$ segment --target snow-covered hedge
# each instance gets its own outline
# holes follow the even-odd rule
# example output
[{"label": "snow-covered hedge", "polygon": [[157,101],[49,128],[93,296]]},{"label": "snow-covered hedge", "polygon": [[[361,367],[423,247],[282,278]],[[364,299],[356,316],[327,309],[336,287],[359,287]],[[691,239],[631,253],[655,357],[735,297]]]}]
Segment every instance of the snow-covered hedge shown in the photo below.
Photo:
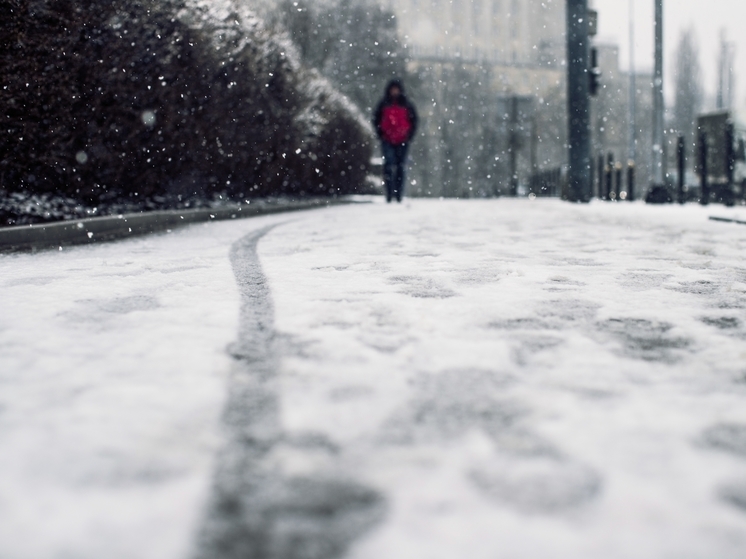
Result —
[{"label": "snow-covered hedge", "polygon": [[403,79],[407,85],[413,85],[412,76],[407,69],[408,52],[399,34],[397,19],[392,8],[377,0],[254,0],[258,8],[270,24],[285,31],[296,46],[304,64],[317,69],[371,118],[373,111],[383,94],[385,84],[393,78]]},{"label": "snow-covered hedge", "polygon": [[162,196],[211,196],[215,191],[243,198],[276,195],[349,194],[363,185],[372,151],[372,135],[369,125],[353,104],[314,71],[304,68],[291,41],[273,32],[237,0],[0,0],[0,119],[0,187],[10,192],[55,193],[91,203]]}]

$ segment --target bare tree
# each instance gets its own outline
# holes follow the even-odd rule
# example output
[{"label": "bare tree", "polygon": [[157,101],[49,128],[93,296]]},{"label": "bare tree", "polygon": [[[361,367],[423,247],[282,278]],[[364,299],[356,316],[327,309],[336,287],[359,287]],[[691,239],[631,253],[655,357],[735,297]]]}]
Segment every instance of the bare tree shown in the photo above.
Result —
[{"label": "bare tree", "polygon": [[676,92],[674,112],[674,124],[680,135],[684,136],[687,145],[693,146],[696,141],[695,130],[697,115],[702,107],[703,96],[701,76],[701,69],[699,59],[699,47],[694,30],[690,28],[681,34],[675,58],[675,68]]}]

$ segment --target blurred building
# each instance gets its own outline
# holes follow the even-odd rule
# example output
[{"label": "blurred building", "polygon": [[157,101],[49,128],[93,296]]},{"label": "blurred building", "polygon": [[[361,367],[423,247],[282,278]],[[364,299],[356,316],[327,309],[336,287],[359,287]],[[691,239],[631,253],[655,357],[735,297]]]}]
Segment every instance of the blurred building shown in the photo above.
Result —
[{"label": "blurred building", "polygon": [[[428,162],[413,173],[420,195],[466,196],[507,194],[517,181],[523,188],[534,174],[565,166],[567,157],[566,54],[566,2],[562,0],[379,0],[396,14],[399,31],[408,48],[412,73],[418,77],[417,100],[425,108],[423,121],[426,131],[419,147],[419,160]],[[613,45],[599,45],[599,65],[603,73],[601,89],[592,104],[594,172],[601,154],[625,165],[630,157],[629,74],[619,68],[619,48]],[[652,138],[646,125],[652,118],[651,75],[638,75],[636,85],[636,116],[635,143],[638,196],[649,181]]]},{"label": "blurred building", "polygon": [[458,60],[467,63],[489,64],[496,70],[494,87],[501,92],[513,92],[520,95],[541,94],[541,90],[554,84],[563,77],[563,65],[565,57],[565,4],[563,0],[381,0],[397,15],[399,28],[415,61],[434,63]]},{"label": "blurred building", "polygon": [[385,0],[398,17],[400,29],[415,52],[420,54],[457,56],[484,59],[503,64],[533,65],[538,63],[550,66],[558,66],[564,58],[564,31],[565,13],[564,1],[558,0]]},{"label": "blurred building", "polygon": [[[596,47],[598,51],[598,63],[602,73],[600,90],[592,103],[592,148],[596,163],[594,167],[596,188],[598,185],[598,158],[603,156],[605,163],[611,153],[614,162],[626,166],[632,154],[630,147],[630,74],[621,70],[619,62],[619,49],[617,45],[601,44]],[[644,195],[652,177],[652,134],[650,127],[653,116],[652,74],[638,74],[635,79],[634,154],[636,173],[636,196]],[[667,148],[673,154],[673,148]]]},{"label": "blurred building", "polygon": [[415,79],[414,95],[423,112],[423,134],[415,146],[412,193],[428,196],[490,196],[510,193],[516,182],[522,187],[529,184],[532,174],[547,168],[556,168],[564,164],[566,158],[565,43],[565,0],[379,0],[396,14],[399,32],[408,48],[410,70]]}]

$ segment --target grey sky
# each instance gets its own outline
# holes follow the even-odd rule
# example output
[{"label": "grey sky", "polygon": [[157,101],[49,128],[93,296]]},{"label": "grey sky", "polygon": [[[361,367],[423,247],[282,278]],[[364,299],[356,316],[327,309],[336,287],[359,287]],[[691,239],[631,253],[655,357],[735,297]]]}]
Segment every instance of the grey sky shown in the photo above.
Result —
[{"label": "grey sky", "polygon": [[[729,40],[736,43],[737,49],[735,64],[736,82],[735,102],[739,108],[746,109],[746,34],[742,31],[746,21],[746,0],[664,0],[664,25],[667,81],[667,97],[671,100],[672,88],[672,70],[675,50],[681,31],[693,25],[699,42],[705,89],[709,96],[714,96],[717,84],[717,64],[721,29],[725,29]],[[653,0],[591,0],[599,12],[599,41],[614,42],[621,46],[621,61],[623,68],[627,68],[629,60],[629,2],[634,2],[636,30],[635,59],[638,70],[651,70],[653,65]]]}]

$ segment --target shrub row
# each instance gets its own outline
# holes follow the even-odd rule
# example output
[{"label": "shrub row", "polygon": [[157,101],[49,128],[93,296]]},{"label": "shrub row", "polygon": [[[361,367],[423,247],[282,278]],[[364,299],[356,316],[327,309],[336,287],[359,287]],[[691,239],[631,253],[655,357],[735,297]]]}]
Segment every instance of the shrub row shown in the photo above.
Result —
[{"label": "shrub row", "polygon": [[0,159],[0,187],[8,192],[53,193],[93,204],[122,199],[148,199],[158,196],[210,197],[218,192],[237,198],[345,194],[354,193],[364,184],[372,151],[371,129],[354,105],[315,71],[304,68],[291,41],[271,31],[252,12],[229,0],[0,0]]}]

